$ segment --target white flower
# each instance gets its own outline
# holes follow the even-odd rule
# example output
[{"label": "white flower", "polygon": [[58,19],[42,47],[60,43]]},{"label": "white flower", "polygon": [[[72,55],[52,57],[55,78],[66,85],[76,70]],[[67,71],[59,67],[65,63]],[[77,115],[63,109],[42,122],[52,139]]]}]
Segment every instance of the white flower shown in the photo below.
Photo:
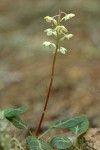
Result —
[{"label": "white flower", "polygon": [[61,21],[63,20],[67,21],[66,20],[70,19],[76,15],[71,13],[70,14],[66,14],[61,20]]},{"label": "white flower", "polygon": [[59,51],[63,54],[65,54],[67,50],[63,47],[60,47],[60,49],[58,49],[58,53]]},{"label": "white flower", "polygon": [[60,39],[62,41],[66,39],[70,40],[69,39],[74,36],[72,35],[74,34],[66,34],[65,36]]},{"label": "white flower", "polygon": [[51,42],[43,42],[43,46],[50,46]]},{"label": "white flower", "polygon": [[55,44],[47,41],[42,44],[45,46],[49,46],[50,48],[53,47],[55,48],[56,47]]},{"label": "white flower", "polygon": [[54,35],[57,36],[56,30],[55,32],[53,29],[45,29],[47,30],[43,31],[47,33],[47,37],[48,36]]},{"label": "white flower", "polygon": [[53,33],[52,29],[45,29],[47,30],[43,31],[47,33],[47,36],[51,36]]},{"label": "white flower", "polygon": [[69,39],[74,36],[73,34],[69,34],[65,36],[68,40]]},{"label": "white flower", "polygon": [[51,17],[47,16],[43,18],[46,20],[47,23],[48,21],[49,23],[54,19]]},{"label": "white flower", "polygon": [[53,30],[57,31],[57,33],[61,34],[64,30],[64,32],[68,32],[68,30],[63,26],[58,26]]},{"label": "white flower", "polygon": [[53,17],[47,16],[43,18],[47,21],[46,22],[50,23],[53,22],[56,26],[57,24],[57,22]]}]

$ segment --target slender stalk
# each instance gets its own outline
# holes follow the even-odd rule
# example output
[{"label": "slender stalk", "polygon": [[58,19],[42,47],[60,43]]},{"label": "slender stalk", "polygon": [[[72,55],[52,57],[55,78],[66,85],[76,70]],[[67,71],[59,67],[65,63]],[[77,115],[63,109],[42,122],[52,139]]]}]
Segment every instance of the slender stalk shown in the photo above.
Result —
[{"label": "slender stalk", "polygon": [[[47,107],[50,95],[51,91],[54,78],[55,65],[57,54],[57,53],[59,46],[59,36],[57,32],[56,44],[56,48],[55,53],[53,59],[52,66],[51,77],[49,86],[48,91],[46,98],[45,104],[44,107],[40,120],[36,133],[36,136],[40,135],[39,134],[40,129],[43,121],[44,117]],[[60,23],[60,15],[58,15],[58,26]]]},{"label": "slender stalk", "polygon": [[43,121],[46,110],[48,102],[50,95],[53,82],[54,78],[54,72],[56,59],[57,55],[58,45],[58,39],[56,45],[56,50],[53,58],[52,69],[51,78],[48,91],[45,103],[43,111],[39,124],[36,132],[36,136],[38,136],[40,128],[41,128],[42,121]]}]

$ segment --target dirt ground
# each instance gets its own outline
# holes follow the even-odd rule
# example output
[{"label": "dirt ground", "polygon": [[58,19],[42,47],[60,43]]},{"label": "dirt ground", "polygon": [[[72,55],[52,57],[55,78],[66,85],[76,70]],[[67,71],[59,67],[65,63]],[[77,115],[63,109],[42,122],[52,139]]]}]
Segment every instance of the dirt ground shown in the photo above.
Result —
[{"label": "dirt ground", "polygon": [[58,12],[59,8],[65,11],[72,12],[76,14],[76,16],[73,20],[68,22],[67,25],[71,33],[74,33],[74,37],[69,41],[63,43],[65,47],[67,47],[68,51],[66,55],[58,54],[55,71],[55,78],[46,115],[43,124],[42,128],[47,127],[50,123],[66,118],[72,117],[83,114],[87,114],[89,118],[91,127],[100,127],[100,40],[99,36],[100,30],[100,19],[99,21],[100,13],[100,9],[99,0],[91,1],[87,0],[88,5],[81,0],[75,0],[74,2],[71,0],[65,1],[53,0],[49,1],[44,0],[40,1],[31,1],[25,0],[25,3],[19,1],[15,2],[14,0],[8,3],[6,0],[1,3],[0,10],[0,77],[0,109],[14,107],[14,108],[25,105],[29,106],[29,111],[23,116],[25,121],[29,123],[27,124],[34,130],[36,129],[39,121],[45,100],[47,92],[50,79],[51,69],[52,60],[53,56],[52,52],[47,52],[41,44],[46,40],[48,40],[43,30],[49,27],[42,18],[46,15],[54,15]]},{"label": "dirt ground", "polygon": [[[55,78],[49,104],[48,107],[47,114],[45,117],[44,125],[48,124],[53,121],[82,114],[86,114],[88,115],[93,127],[97,126],[98,128],[100,119],[99,114],[100,105],[99,97],[100,95],[99,90],[100,82],[99,84],[100,78],[100,70],[99,68],[100,60],[96,59],[97,60],[87,59],[87,60],[81,57],[77,59],[77,55],[76,57],[71,55],[69,57],[68,54],[64,56],[58,55],[58,59],[57,61],[55,74]],[[45,99],[47,91],[50,78],[51,65],[52,61],[52,57],[51,55],[47,55],[41,54],[41,58],[40,59],[40,54],[35,54],[31,58],[23,60],[16,59],[13,63],[11,72],[8,76],[6,72],[5,78],[7,79],[9,75],[9,77],[8,84],[7,82],[6,88],[2,89],[0,93],[0,99],[1,97],[0,105],[1,103],[1,108],[12,107],[17,107],[25,105],[28,105],[30,109],[29,109],[28,113],[26,113],[25,117],[26,121],[28,118],[28,124],[33,126],[33,122],[35,122],[34,127],[38,123]],[[38,61],[41,59],[41,63]],[[18,66],[18,70],[17,72],[17,67],[15,66]],[[15,78],[16,80],[13,79]],[[26,117],[27,114],[27,119]]]}]

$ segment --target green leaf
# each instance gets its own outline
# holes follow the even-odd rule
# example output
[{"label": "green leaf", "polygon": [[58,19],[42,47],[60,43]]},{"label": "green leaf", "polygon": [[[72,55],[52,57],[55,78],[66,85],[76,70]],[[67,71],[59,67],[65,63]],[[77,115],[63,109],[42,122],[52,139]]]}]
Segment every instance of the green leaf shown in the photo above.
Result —
[{"label": "green leaf", "polygon": [[50,145],[54,148],[56,148],[60,150],[64,150],[72,146],[73,144],[73,143],[70,138],[69,138],[66,136],[57,136],[59,137],[55,137],[51,140]]},{"label": "green leaf", "polygon": [[69,119],[67,119],[57,122],[51,125],[50,128],[71,128],[75,126],[76,126],[82,122],[87,119],[87,116],[83,115],[73,118]]},{"label": "green leaf", "polygon": [[24,106],[22,107],[20,107],[16,109],[10,108],[12,109],[5,109],[4,112],[5,117],[10,117],[8,118],[19,115],[27,111],[28,107]]},{"label": "green leaf", "polygon": [[43,141],[38,139],[36,136],[29,136],[26,138],[26,142],[28,146],[31,150],[53,150],[50,145]]},{"label": "green leaf", "polygon": [[82,135],[84,133],[88,130],[89,126],[89,122],[87,118],[86,120],[85,120],[76,126],[72,128],[70,128],[73,133],[78,136]]},{"label": "green leaf", "polygon": [[23,122],[19,116],[14,116],[11,118],[7,117],[7,118],[11,123],[12,121],[12,123],[16,128],[21,129],[26,129],[27,130],[28,129],[27,125]]}]

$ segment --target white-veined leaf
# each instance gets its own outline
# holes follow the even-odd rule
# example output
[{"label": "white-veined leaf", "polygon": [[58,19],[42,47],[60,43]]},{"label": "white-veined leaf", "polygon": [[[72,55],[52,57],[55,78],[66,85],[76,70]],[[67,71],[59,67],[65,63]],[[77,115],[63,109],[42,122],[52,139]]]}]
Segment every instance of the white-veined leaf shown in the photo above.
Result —
[{"label": "white-veined leaf", "polygon": [[27,125],[23,122],[19,116],[14,116],[11,118],[7,117],[7,118],[11,123],[12,121],[12,123],[15,127],[19,129],[23,129],[27,130],[28,129]]},{"label": "white-veined leaf", "polygon": [[71,139],[66,136],[57,136],[59,137],[55,137],[51,140],[50,145],[54,148],[56,148],[60,150],[64,150],[72,146],[73,144],[74,143],[70,140]]},{"label": "white-veined leaf", "polygon": [[12,109],[5,109],[4,112],[5,117],[9,117],[9,118],[14,116],[19,115],[27,111],[28,107],[24,106],[22,107],[20,107],[16,109],[10,108]]},{"label": "white-veined leaf", "polygon": [[88,119],[85,119],[85,120],[76,126],[72,128],[70,128],[73,133],[78,136],[82,135],[84,133],[88,130],[89,126],[89,122]]},{"label": "white-veined leaf", "polygon": [[43,141],[38,139],[36,136],[29,136],[26,138],[26,142],[28,146],[31,150],[53,150],[50,145]]},{"label": "white-veined leaf", "polygon": [[74,118],[68,119],[67,119],[54,123],[49,127],[51,128],[71,128],[76,126],[88,118],[87,117],[86,115],[82,115]]}]

